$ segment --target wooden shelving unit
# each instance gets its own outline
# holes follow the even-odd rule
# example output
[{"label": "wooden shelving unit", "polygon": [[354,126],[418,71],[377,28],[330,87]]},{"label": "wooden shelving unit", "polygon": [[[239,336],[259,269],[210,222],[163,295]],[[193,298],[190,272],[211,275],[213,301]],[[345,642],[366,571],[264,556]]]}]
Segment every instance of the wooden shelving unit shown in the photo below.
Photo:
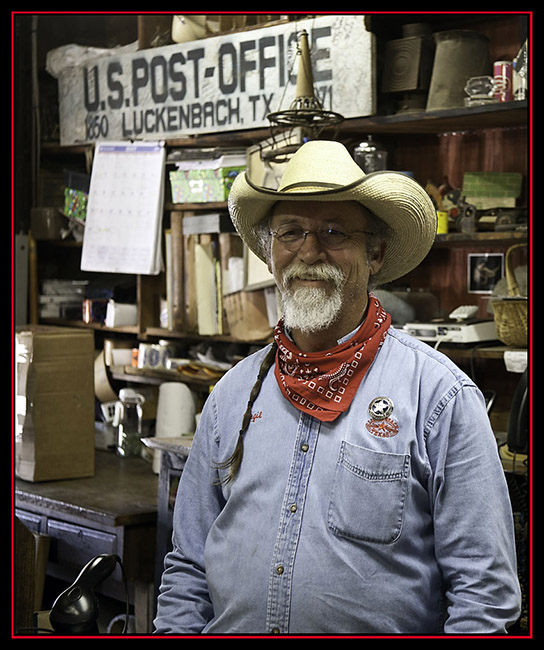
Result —
[{"label": "wooden shelving unit", "polygon": [[[370,133],[385,136],[395,135],[400,148],[404,137],[410,138],[417,135],[437,140],[443,132],[473,130],[480,131],[500,129],[524,129],[527,124],[527,102],[511,102],[507,104],[497,104],[439,111],[421,114],[374,116],[347,120],[341,125],[336,138],[347,143]],[[136,279],[140,298],[147,304],[139,306],[147,313],[140,318],[138,327],[108,328],[95,324],[88,324],[71,321],[61,323],[73,326],[85,326],[101,332],[132,334],[141,340],[157,338],[199,338],[194,333],[169,331],[150,324],[156,319],[153,312],[157,310],[145,301],[161,287],[161,278],[140,276]],[[473,248],[477,250],[490,246],[506,248],[513,243],[527,239],[527,231],[522,230],[501,232],[488,231],[469,234],[454,232],[437,235],[433,250],[451,250],[459,248]],[[171,140],[166,143],[169,148],[192,147],[248,146],[264,139],[270,135],[267,129],[203,135]],[[165,213],[176,211],[189,212],[227,210],[227,202],[182,204],[165,203]],[[89,157],[89,150],[93,146],[61,148],[48,143],[43,150],[43,155],[49,156],[72,155]],[[48,247],[77,247],[81,245],[74,242],[48,242]],[[214,337],[218,341],[232,342],[229,337]],[[523,160],[527,153],[523,153],[518,159]],[[412,156],[419,156],[416,150]]]}]

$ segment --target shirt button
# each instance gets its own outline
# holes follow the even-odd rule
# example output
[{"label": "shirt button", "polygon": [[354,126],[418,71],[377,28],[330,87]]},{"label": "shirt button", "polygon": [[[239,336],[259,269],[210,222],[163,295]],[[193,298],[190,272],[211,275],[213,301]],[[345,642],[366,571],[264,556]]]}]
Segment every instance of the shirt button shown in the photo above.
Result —
[{"label": "shirt button", "polygon": [[309,445],[307,443],[303,443],[300,448],[303,452],[307,452],[309,449]]},{"label": "shirt button", "polygon": [[295,513],[297,510],[297,506],[296,504],[292,504],[290,507],[290,511],[291,513]]},{"label": "shirt button", "polygon": [[281,565],[280,565],[276,567],[276,572],[278,575],[282,575],[284,572],[284,567]]},{"label": "shirt button", "polygon": [[276,627],[271,630],[272,634],[279,634],[280,632],[279,628]]}]

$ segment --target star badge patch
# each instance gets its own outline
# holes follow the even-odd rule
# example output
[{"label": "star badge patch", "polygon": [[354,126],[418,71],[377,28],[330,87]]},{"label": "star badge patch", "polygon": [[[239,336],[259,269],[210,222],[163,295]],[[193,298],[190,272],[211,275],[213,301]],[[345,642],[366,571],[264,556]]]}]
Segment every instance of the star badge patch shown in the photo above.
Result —
[{"label": "star badge patch", "polygon": [[398,423],[389,417],[392,414],[394,406],[393,401],[387,397],[380,396],[373,399],[370,403],[368,409],[371,419],[367,421],[365,426],[370,433],[377,437],[393,437],[398,434],[399,428]]},{"label": "star badge patch", "polygon": [[370,403],[368,409],[370,416],[374,419],[378,420],[382,420],[390,416],[392,412],[394,407],[393,402],[390,398],[381,396],[373,399]]}]

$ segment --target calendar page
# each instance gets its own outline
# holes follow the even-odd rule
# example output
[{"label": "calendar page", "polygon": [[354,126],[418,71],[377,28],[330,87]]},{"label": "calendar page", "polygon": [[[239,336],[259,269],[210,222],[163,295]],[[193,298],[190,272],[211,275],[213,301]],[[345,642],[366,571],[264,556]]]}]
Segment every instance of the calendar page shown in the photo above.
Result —
[{"label": "calendar page", "polygon": [[81,270],[90,271],[155,275],[161,271],[161,237],[164,194],[165,151],[163,142],[100,142],[96,147],[90,184],[81,263]]}]

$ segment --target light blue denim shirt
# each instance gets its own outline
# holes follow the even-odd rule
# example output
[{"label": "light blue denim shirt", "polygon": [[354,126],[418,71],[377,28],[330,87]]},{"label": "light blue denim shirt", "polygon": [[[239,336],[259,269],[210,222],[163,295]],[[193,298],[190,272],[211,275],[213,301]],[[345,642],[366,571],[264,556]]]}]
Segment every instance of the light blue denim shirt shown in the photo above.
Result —
[{"label": "light blue denim shirt", "polygon": [[[173,550],[166,558],[155,623],[157,633],[260,634],[500,634],[519,617],[520,593],[517,576],[512,514],[505,479],[481,394],[472,381],[442,354],[392,327],[349,409],[333,423],[323,423],[297,410],[281,395],[271,368],[252,410],[253,418],[245,436],[243,461],[237,479],[220,487],[215,465],[233,452],[250,392],[266,349],[237,364],[216,386],[207,401],[179,487],[174,516]],[[398,425],[398,434],[388,437],[374,435],[367,428],[369,403],[378,396],[386,396],[395,404],[390,418]]]}]

